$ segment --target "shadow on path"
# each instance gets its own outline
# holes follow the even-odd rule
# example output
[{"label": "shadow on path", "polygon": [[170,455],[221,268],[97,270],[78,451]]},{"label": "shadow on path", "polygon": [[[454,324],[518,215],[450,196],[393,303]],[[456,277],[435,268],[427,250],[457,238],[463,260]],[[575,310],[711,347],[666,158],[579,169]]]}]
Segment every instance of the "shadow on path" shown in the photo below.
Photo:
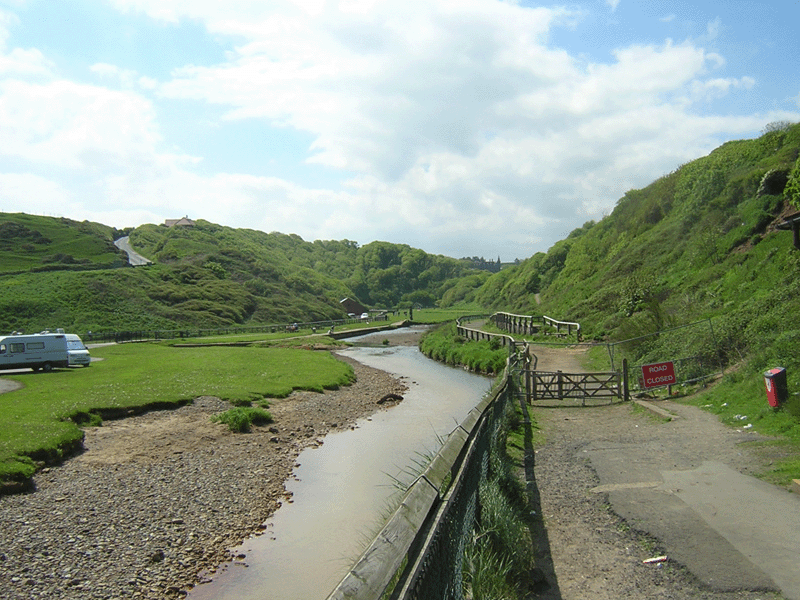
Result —
[{"label": "shadow on path", "polygon": [[549,540],[541,509],[541,504],[539,491],[535,476],[535,451],[533,445],[532,433],[530,416],[526,402],[520,397],[520,406],[524,419],[524,461],[526,488],[531,513],[529,523],[531,538],[533,542],[535,563],[534,578],[534,589],[537,598],[545,598],[549,600],[558,600],[562,599],[552,558]]}]

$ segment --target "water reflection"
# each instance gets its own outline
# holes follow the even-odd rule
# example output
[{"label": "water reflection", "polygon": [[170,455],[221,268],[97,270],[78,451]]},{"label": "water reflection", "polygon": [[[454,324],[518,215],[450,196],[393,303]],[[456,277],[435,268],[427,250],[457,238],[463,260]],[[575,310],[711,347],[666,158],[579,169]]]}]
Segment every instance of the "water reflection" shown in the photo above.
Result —
[{"label": "water reflection", "polygon": [[360,421],[357,429],[329,434],[321,447],[305,449],[300,455],[294,479],[286,483],[295,502],[283,506],[267,522],[267,534],[247,541],[240,549],[246,556],[247,567],[232,565],[216,576],[213,582],[197,587],[188,597],[198,599],[323,600],[349,569],[385,519],[392,496],[398,494],[392,479],[410,480],[408,473],[423,455],[438,450],[438,439],[453,430],[491,386],[488,379],[457,369],[447,367],[426,358],[414,347],[349,348],[342,353],[370,366],[407,378],[408,390],[399,406]]}]

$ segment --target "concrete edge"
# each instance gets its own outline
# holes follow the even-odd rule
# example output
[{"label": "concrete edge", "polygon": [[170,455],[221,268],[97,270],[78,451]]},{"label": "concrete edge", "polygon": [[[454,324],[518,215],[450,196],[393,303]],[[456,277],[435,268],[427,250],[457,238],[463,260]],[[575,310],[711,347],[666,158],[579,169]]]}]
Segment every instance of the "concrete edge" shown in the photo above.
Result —
[{"label": "concrete edge", "polygon": [[675,415],[657,406],[650,402],[642,400],[634,400],[635,403],[652,412],[653,413],[670,421],[677,419],[677,415]]}]

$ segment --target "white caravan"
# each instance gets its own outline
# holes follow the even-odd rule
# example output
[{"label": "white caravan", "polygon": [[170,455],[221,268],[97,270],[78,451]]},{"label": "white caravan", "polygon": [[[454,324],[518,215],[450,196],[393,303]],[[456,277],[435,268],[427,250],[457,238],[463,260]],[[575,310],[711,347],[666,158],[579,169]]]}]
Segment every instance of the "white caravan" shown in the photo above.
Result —
[{"label": "white caravan", "polygon": [[30,368],[36,371],[40,370],[49,371],[56,367],[83,366],[89,366],[91,358],[88,351],[78,335],[65,333],[60,329],[53,333],[46,331],[41,333],[28,335],[14,334],[7,336],[0,336],[0,370]]}]

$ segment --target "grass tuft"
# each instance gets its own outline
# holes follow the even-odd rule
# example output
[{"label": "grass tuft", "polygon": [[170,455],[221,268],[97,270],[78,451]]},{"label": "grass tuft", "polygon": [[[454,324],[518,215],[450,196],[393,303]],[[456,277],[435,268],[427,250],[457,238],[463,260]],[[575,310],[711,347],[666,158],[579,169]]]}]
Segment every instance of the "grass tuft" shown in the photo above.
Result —
[{"label": "grass tuft", "polygon": [[236,433],[245,433],[251,431],[251,425],[261,425],[271,423],[273,419],[270,413],[260,408],[250,407],[236,407],[212,417],[211,421],[227,424],[230,430]]}]

